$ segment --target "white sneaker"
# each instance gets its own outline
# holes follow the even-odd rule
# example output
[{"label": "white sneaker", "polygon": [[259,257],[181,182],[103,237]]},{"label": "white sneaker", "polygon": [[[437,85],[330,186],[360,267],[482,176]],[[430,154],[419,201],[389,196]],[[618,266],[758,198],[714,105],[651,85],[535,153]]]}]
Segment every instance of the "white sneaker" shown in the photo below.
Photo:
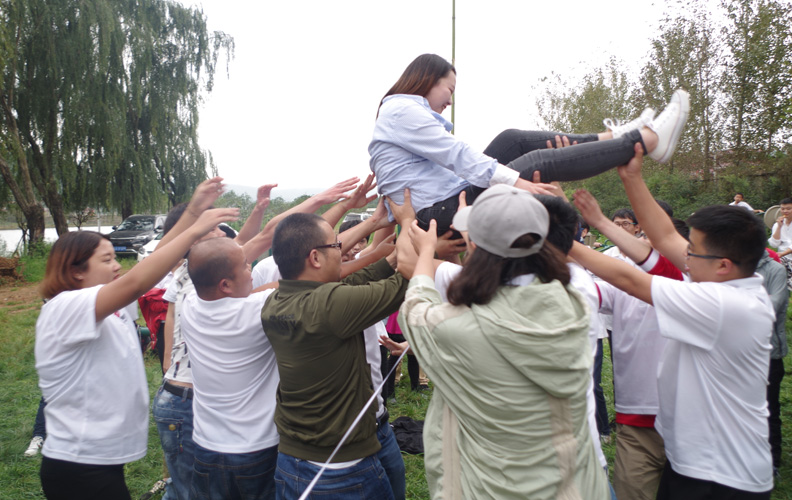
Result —
[{"label": "white sneaker", "polygon": [[614,139],[621,137],[626,133],[632,130],[640,129],[648,125],[655,118],[655,111],[651,108],[646,108],[639,117],[629,122],[622,124],[617,120],[609,118],[604,119],[603,123],[607,130],[611,131]]},{"label": "white sneaker", "polygon": [[33,457],[37,455],[42,447],[44,439],[40,436],[34,436],[31,441],[27,449],[24,453],[24,457]]},{"label": "white sneaker", "polygon": [[689,111],[689,94],[685,91],[680,89],[675,91],[669,103],[663,112],[647,126],[658,135],[658,146],[648,155],[653,159],[661,163],[666,163],[672,156],[687,119]]}]

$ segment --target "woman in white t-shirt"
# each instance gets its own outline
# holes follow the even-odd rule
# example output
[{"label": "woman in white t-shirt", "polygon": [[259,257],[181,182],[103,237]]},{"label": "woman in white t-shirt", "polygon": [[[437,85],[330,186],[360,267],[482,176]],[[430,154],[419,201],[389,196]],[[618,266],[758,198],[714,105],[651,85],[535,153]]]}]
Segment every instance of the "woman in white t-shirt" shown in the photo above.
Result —
[{"label": "woman in white t-shirt", "polygon": [[203,212],[222,192],[221,178],[215,178],[200,184],[185,215],[171,233],[163,239],[156,252],[122,276],[112,244],[105,235],[88,231],[71,232],[60,237],[51,250],[41,291],[46,303],[42,308],[36,327],[36,366],[43,395],[48,404],[45,410],[47,433],[40,473],[44,495],[50,499],[130,499],[124,479],[123,464],[142,458],[146,454],[148,426],[148,391],[141,351],[134,324],[124,308],[157,283],[183,256],[195,241],[223,221],[236,220],[238,209],[216,209]]}]

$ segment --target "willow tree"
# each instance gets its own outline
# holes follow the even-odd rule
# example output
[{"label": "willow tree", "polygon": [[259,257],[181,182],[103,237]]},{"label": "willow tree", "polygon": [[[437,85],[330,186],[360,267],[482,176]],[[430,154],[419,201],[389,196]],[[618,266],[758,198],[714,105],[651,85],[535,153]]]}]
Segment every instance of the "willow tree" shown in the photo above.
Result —
[{"label": "willow tree", "polygon": [[136,211],[154,208],[163,197],[175,202],[205,178],[212,158],[197,145],[198,109],[203,91],[211,91],[218,56],[224,51],[230,57],[234,41],[222,32],[208,33],[203,12],[166,0],[2,0],[3,8],[2,86],[0,97],[8,109],[0,123],[4,145],[0,153],[8,169],[13,196],[20,190],[23,203],[29,201],[22,188],[28,177],[36,195],[49,208],[59,234],[67,230],[65,209],[81,209],[89,204],[117,210],[125,217]]}]

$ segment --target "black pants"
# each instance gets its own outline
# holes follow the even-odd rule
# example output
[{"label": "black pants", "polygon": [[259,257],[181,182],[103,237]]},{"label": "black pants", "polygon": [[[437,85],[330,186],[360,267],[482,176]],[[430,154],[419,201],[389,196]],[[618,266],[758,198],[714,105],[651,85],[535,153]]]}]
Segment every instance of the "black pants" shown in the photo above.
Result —
[{"label": "black pants", "polygon": [[770,500],[771,491],[757,493],[740,490],[713,482],[693,478],[679,474],[672,469],[670,464],[667,460],[660,482],[657,495],[657,500]]},{"label": "black pants", "polygon": [[40,472],[42,487],[46,498],[50,500],[131,500],[130,494],[125,483],[123,465],[89,465],[59,460],[43,457]]},{"label": "black pants", "polygon": [[[542,183],[557,181],[571,181],[589,178],[621,165],[626,165],[634,155],[634,144],[638,142],[643,143],[639,130],[630,131],[619,139],[599,141],[596,134],[579,135],[509,129],[498,135],[484,150],[484,154],[519,172],[521,178],[532,181],[534,172],[539,171]],[[419,211],[416,218],[422,228],[427,229],[430,220],[435,219],[437,223],[437,231],[439,236],[449,230],[454,215],[458,206],[458,193],[451,197]],[[569,137],[570,143],[576,141],[577,145],[559,149],[547,149],[546,140],[554,141],[555,134]],[[468,205],[485,189],[471,186],[470,191],[466,195]]]},{"label": "black pants", "polygon": [[776,468],[780,467],[781,461],[782,442],[781,423],[780,392],[781,383],[784,376],[784,368],[783,359],[771,359],[768,381],[767,395],[769,414],[768,420],[769,426],[769,438],[773,462],[773,466]]},{"label": "black pants", "polygon": [[[420,367],[416,356],[407,354],[408,368],[408,375],[410,379],[410,386],[413,391],[418,390],[419,384],[419,379]],[[395,369],[387,379],[382,392],[384,402],[395,393]],[[399,356],[390,355],[387,362],[386,371],[384,371],[383,376],[387,375],[395,365]],[[394,334],[388,333],[389,337],[395,342],[401,343],[406,341],[405,337],[401,334]]]}]

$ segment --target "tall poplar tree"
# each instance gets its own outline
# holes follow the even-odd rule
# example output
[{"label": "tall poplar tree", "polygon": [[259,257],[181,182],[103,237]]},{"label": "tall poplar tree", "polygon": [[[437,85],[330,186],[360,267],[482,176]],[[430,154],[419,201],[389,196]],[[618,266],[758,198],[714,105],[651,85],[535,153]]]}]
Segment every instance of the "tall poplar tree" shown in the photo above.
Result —
[{"label": "tall poplar tree", "polygon": [[[0,119],[1,143],[0,154],[3,176],[26,217],[25,207],[40,199],[48,206],[59,234],[67,230],[65,212],[67,208],[82,209],[89,203],[120,211],[123,217],[154,206],[165,197],[174,204],[206,177],[207,167],[212,168],[211,157],[197,145],[198,108],[203,90],[210,91],[219,55],[224,51],[230,58],[234,41],[222,32],[208,33],[203,12],[167,0],[2,0],[0,45],[2,80],[0,99],[5,111]],[[35,196],[31,196],[28,184],[34,187]]]}]

